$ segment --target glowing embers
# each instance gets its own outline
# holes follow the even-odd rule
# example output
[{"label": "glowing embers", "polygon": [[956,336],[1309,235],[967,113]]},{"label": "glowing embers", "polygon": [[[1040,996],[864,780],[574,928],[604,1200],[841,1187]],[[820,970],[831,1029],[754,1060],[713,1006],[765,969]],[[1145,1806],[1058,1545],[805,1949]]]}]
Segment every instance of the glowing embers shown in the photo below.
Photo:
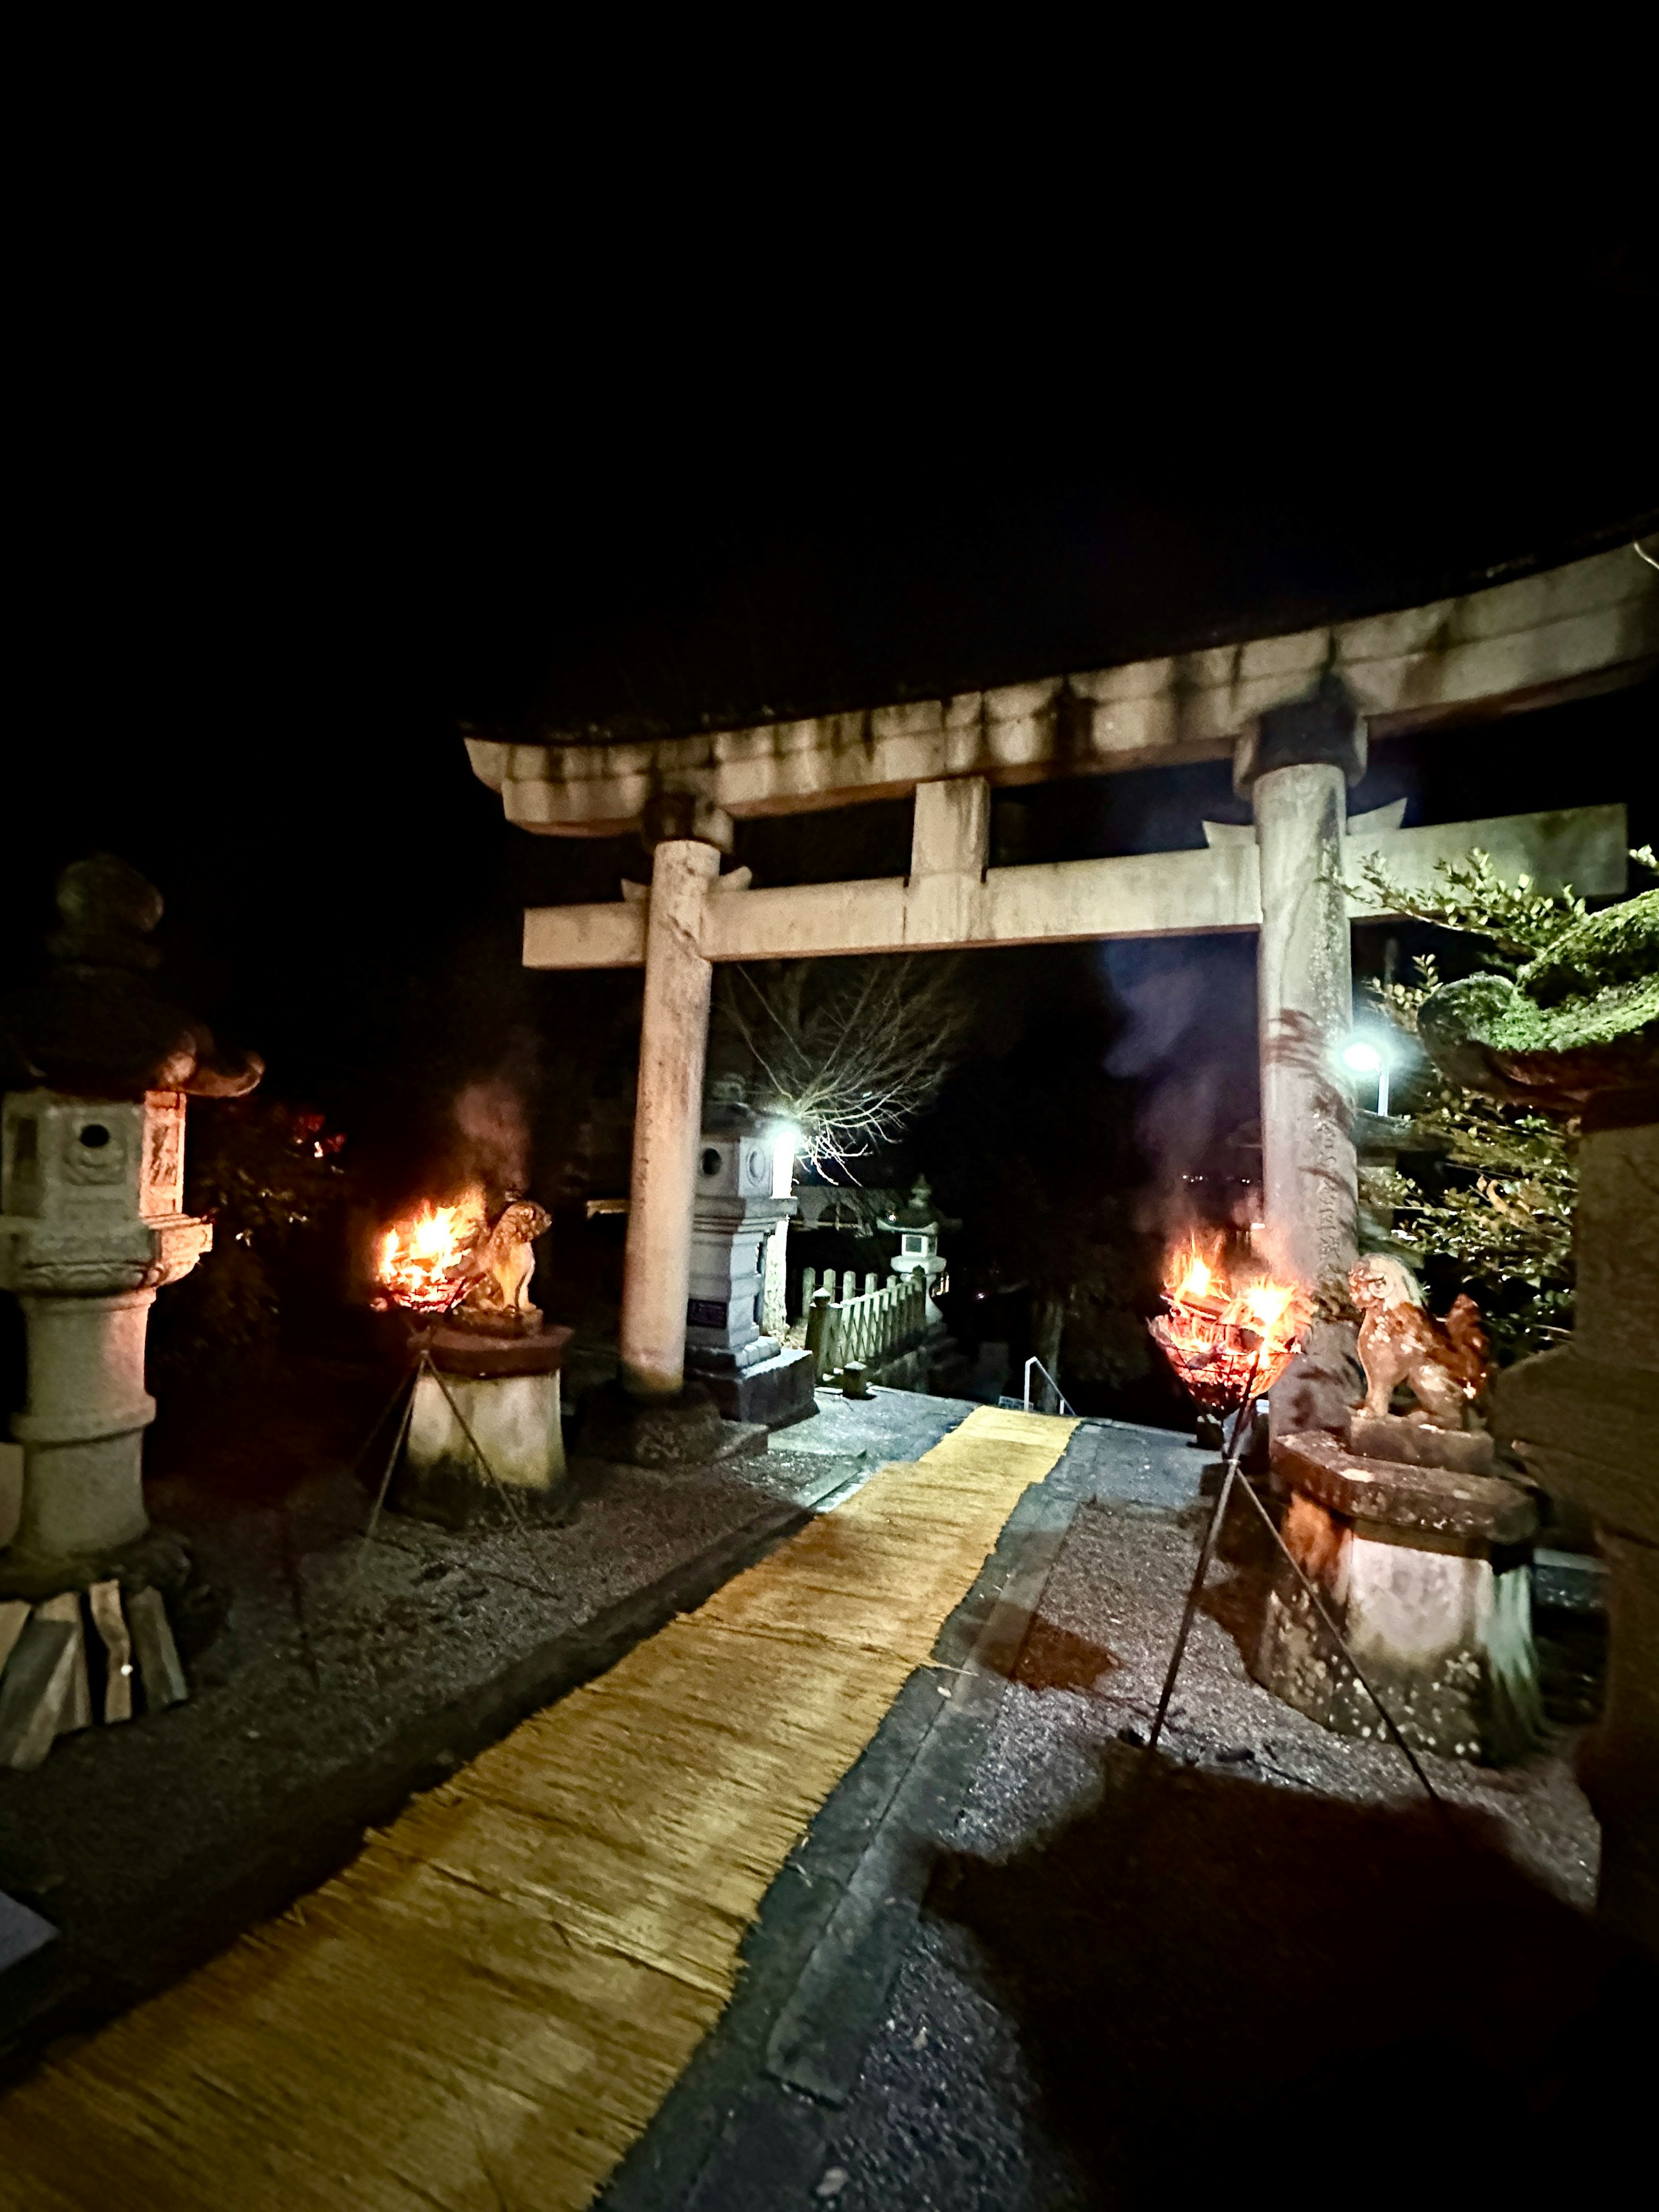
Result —
[{"label": "glowing embers", "polygon": [[477,1271],[471,1264],[475,1249],[487,1233],[489,1224],[484,1193],[475,1185],[448,1205],[425,1202],[418,1211],[393,1224],[380,1241],[375,1273],[381,1294],[377,1305],[396,1304],[417,1314],[434,1316],[449,1312],[465,1291]]},{"label": "glowing embers", "polygon": [[1226,1266],[1220,1237],[1205,1246],[1191,1236],[1170,1256],[1162,1291],[1167,1312],[1149,1321],[1149,1329],[1170,1361],[1184,1389],[1205,1412],[1225,1414],[1273,1386],[1298,1347],[1299,1334],[1308,1317],[1307,1302],[1297,1289],[1255,1273],[1236,1283]]}]

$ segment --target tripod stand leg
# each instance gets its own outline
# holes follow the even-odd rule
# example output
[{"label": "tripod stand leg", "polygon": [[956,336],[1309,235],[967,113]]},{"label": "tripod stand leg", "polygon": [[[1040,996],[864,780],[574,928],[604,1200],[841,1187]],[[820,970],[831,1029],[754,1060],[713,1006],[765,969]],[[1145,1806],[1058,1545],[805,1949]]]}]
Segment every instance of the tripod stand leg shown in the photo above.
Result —
[{"label": "tripod stand leg", "polygon": [[1437,1811],[1443,1811],[1443,1804],[1417,1757],[1405,1738],[1385,1702],[1358,1664],[1347,1641],[1340,1630],[1319,1593],[1289,1548],[1267,1509],[1247,1485],[1245,1491],[1336,1647],[1371,1701],[1394,1741]]},{"label": "tripod stand leg", "polygon": [[543,1575],[528,1542],[531,1533],[510,1486],[502,1480],[491,1464],[440,1370],[434,1364],[429,1369],[483,1475],[495,1486],[516,1534],[525,1541],[526,1556],[542,1594],[552,1597],[555,1594]]},{"label": "tripod stand leg", "polygon": [[1216,1504],[1205,1534],[1194,1577],[1188,1590],[1174,1650],[1146,1746],[1149,1753],[1157,1748],[1173,1694],[1175,1686],[1238,1467],[1237,1449],[1226,1461],[1224,1478]]},{"label": "tripod stand leg", "polygon": [[423,1352],[406,1382],[407,1396],[391,1450],[385,1465],[359,1554],[359,1565],[368,1544],[373,1539],[389,1488],[391,1480],[404,1446],[412,1419],[416,1392],[420,1377],[427,1364],[427,1356]]}]

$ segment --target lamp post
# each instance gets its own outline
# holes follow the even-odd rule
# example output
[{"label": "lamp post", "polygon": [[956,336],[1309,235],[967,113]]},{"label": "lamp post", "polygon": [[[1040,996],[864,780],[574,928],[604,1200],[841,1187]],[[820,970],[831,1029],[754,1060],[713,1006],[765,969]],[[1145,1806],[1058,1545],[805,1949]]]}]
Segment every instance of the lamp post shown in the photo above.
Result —
[{"label": "lamp post", "polygon": [[1357,1039],[1347,1045],[1342,1054],[1344,1065],[1353,1073],[1375,1076],[1376,1082],[1376,1113],[1379,1117],[1387,1117],[1389,1109],[1389,1066],[1388,1055],[1376,1044],[1364,1039]]}]

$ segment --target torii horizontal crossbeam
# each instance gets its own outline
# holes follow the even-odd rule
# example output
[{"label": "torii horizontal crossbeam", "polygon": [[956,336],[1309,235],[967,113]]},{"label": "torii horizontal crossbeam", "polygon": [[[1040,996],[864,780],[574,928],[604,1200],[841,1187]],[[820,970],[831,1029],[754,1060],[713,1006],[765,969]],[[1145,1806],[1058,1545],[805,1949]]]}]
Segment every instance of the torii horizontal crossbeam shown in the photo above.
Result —
[{"label": "torii horizontal crossbeam", "polygon": [[[909,877],[758,890],[747,888],[746,871],[711,887],[702,903],[697,948],[707,960],[727,962],[989,947],[1259,929],[1262,918],[1257,846],[1250,829],[1213,830],[1217,842],[1208,848],[988,870],[988,787],[976,777],[920,787]],[[1374,855],[1405,885],[1429,889],[1437,863],[1485,849],[1504,875],[1527,874],[1546,891],[1568,884],[1585,896],[1614,896],[1626,887],[1626,808],[1612,805],[1405,830],[1357,820],[1342,844],[1347,876]],[[643,900],[526,909],[523,957],[526,966],[545,969],[623,968],[643,963],[647,910]],[[1349,898],[1352,919],[1385,919],[1384,909]]]}]

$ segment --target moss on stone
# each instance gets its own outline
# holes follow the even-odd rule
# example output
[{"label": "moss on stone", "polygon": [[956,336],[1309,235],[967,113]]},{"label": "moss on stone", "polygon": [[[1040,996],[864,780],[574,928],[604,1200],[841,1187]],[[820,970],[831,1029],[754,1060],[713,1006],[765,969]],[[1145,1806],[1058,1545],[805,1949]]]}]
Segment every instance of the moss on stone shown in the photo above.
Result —
[{"label": "moss on stone", "polygon": [[[1427,999],[1419,1012],[1419,1034],[1426,1049],[1446,1073],[1470,1088],[1517,1097],[1490,1056],[1507,1069],[1540,1055],[1576,1055],[1612,1048],[1609,1073],[1616,1067],[1623,1079],[1659,1050],[1659,891],[1650,892],[1578,922],[1511,981],[1504,977],[1480,974],[1443,988]],[[1523,1087],[1550,1082],[1541,1066],[1520,1077]],[[1574,1089],[1583,1086],[1582,1067],[1569,1079]]]},{"label": "moss on stone", "polygon": [[1590,916],[1565,932],[1549,950],[1522,969],[1517,981],[1522,992],[1539,1006],[1547,1007],[1625,985],[1654,984],[1659,978],[1659,890],[1651,890]]},{"label": "moss on stone", "polygon": [[1540,1006],[1522,992],[1517,990],[1503,1015],[1486,1030],[1480,1041],[1495,1051],[1504,1054],[1580,1051],[1589,1046],[1609,1045],[1636,1038],[1650,1030],[1659,1032],[1659,973],[1638,981],[1617,984],[1588,995],[1565,998],[1551,1006]]}]

